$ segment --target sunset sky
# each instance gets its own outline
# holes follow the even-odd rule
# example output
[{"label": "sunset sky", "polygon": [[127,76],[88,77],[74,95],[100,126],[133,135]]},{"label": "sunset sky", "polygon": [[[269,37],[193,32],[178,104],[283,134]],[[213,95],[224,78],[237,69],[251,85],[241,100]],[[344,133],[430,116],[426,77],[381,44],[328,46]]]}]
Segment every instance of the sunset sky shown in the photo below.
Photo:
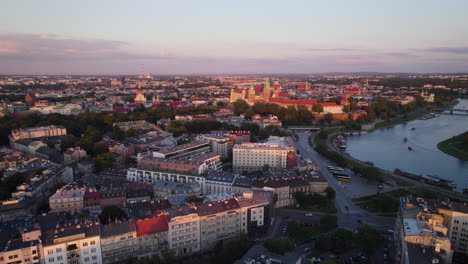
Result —
[{"label": "sunset sky", "polygon": [[139,74],[144,63],[146,71],[156,75],[161,74],[259,73],[304,73],[369,71],[392,72],[468,72],[468,0],[433,1],[429,0],[383,1],[369,0],[271,1],[148,1],[27,1],[2,1],[2,14],[0,18],[0,74]]}]

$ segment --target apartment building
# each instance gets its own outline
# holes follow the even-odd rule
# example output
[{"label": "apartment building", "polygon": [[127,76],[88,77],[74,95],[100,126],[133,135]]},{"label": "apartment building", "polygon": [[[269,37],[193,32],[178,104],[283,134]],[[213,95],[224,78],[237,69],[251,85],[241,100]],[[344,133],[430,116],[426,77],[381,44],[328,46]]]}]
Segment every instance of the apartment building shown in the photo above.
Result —
[{"label": "apartment building", "polygon": [[67,164],[87,158],[87,154],[85,150],[84,150],[79,147],[75,147],[77,148],[70,148],[66,151],[64,153],[64,163]]},{"label": "apartment building", "polygon": [[209,143],[203,142],[195,142],[191,143],[183,144],[170,148],[163,148],[159,150],[153,152],[153,157],[158,158],[175,158],[180,159],[187,158],[194,155],[210,152],[210,147]]},{"label": "apartment building", "polygon": [[14,142],[21,139],[29,139],[45,137],[62,136],[67,134],[66,128],[62,127],[64,126],[58,126],[53,125],[49,126],[39,127],[25,128],[15,129],[11,131],[11,134],[9,135],[10,143]]},{"label": "apartment building", "polygon": [[234,172],[239,173],[259,171],[261,170],[263,166],[267,165],[271,168],[287,168],[288,147],[276,144],[256,143],[244,143],[242,144],[236,144],[233,148],[233,168]]},{"label": "apartment building", "polygon": [[417,263],[433,263],[448,264],[452,263],[453,252],[454,246],[448,237],[450,230],[447,224],[450,220],[439,210],[438,201],[429,200],[420,198],[408,197],[401,197],[397,220],[395,227],[395,240],[397,248],[397,257],[396,262],[404,264]]},{"label": "apartment building", "polygon": [[138,251],[139,256],[149,256],[153,254],[162,252],[167,251],[168,247],[168,232],[169,227],[167,217],[164,215],[159,215],[154,217],[139,220],[135,222],[136,226]]},{"label": "apartment building", "polygon": [[211,134],[201,134],[196,137],[196,140],[209,143],[211,147],[211,151],[221,156],[222,160],[230,157],[232,152],[233,144],[229,137],[221,135]]},{"label": "apartment building", "polygon": [[129,129],[140,130],[159,130],[161,129],[157,126],[144,120],[138,120],[138,121],[118,122],[113,124],[114,127],[118,127],[120,129],[124,131],[128,131]]},{"label": "apartment building", "polygon": [[195,206],[198,213],[200,224],[200,244],[201,250],[205,250],[213,248],[219,241],[231,238],[233,238],[240,233],[241,221],[241,214],[239,205],[236,200],[236,199],[232,198],[227,200],[210,203],[204,203]]},{"label": "apartment building", "polygon": [[86,224],[80,224],[68,226],[58,227],[54,230],[49,230],[42,234],[42,262],[45,264],[67,263],[72,264],[97,264],[102,263],[101,245],[100,236],[100,228],[98,223],[91,222]]},{"label": "apartment building", "polygon": [[86,189],[84,186],[80,186],[74,183],[72,183],[62,187],[62,188],[56,191],[49,199],[49,203],[51,212],[77,212],[83,210],[83,202]]},{"label": "apartment building", "polygon": [[165,210],[169,222],[168,227],[168,242],[169,248],[175,252],[177,256],[188,255],[200,251],[200,224],[199,217],[197,212],[194,208],[186,206],[181,206],[183,207],[169,209]]},{"label": "apartment building", "polygon": [[138,255],[137,248],[138,250],[138,243],[135,222],[131,221],[124,222],[116,222],[105,225],[100,226],[101,243],[102,259],[102,263],[106,264],[115,263],[121,263],[126,261],[137,257]]},{"label": "apartment building", "polygon": [[0,249],[0,264],[20,263],[23,264],[38,264],[40,261],[40,242],[37,240],[30,241],[26,241],[22,239],[13,239],[15,240],[10,240],[5,243]]}]

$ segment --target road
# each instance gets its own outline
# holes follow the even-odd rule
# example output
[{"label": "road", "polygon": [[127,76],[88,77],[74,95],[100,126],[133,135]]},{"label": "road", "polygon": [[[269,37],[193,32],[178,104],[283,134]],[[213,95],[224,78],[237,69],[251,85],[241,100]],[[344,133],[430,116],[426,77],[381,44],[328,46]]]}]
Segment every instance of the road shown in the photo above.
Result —
[{"label": "road", "polygon": [[313,150],[308,143],[308,139],[311,134],[310,132],[295,132],[298,137],[296,142],[296,146],[303,158],[308,158],[312,160],[316,166],[320,167],[322,174],[327,180],[329,184],[336,192],[336,197],[334,201],[337,212],[339,226],[352,230],[354,230],[363,224],[367,224],[374,228],[381,229],[393,229],[395,218],[391,217],[384,217],[375,215],[363,210],[357,206],[351,201],[352,197],[356,195],[356,189],[363,190],[363,189],[370,193],[374,192],[375,193],[377,189],[377,185],[368,183],[364,180],[355,178],[352,184],[344,183],[337,181],[333,175],[328,171],[327,166],[337,166],[332,163]]}]

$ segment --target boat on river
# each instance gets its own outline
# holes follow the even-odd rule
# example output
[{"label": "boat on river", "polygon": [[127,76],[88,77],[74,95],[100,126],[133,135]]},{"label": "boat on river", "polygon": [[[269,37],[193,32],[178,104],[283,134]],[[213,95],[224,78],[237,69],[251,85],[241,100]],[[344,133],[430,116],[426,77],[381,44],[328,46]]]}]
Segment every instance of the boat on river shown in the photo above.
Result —
[{"label": "boat on river", "polygon": [[408,146],[408,150],[412,151],[413,150],[412,147]]},{"label": "boat on river", "polygon": [[463,188],[462,192],[466,194],[468,194],[468,187],[464,187],[466,188]]},{"label": "boat on river", "polygon": [[452,189],[456,188],[456,184],[453,181],[438,177],[439,176],[427,175],[419,175],[408,172],[403,171],[399,169],[394,169],[394,174],[403,176],[422,182],[430,184],[436,186],[449,189]]}]

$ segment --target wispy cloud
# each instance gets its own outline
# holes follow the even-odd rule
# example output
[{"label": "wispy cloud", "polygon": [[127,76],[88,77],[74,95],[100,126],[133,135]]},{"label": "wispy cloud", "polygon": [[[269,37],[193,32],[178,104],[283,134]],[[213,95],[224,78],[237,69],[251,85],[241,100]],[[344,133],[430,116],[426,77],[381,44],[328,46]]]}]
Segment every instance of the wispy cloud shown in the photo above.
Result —
[{"label": "wispy cloud", "polygon": [[330,52],[335,52],[352,51],[358,51],[361,49],[351,48],[306,48],[305,51],[318,52],[325,52],[323,51]]},{"label": "wispy cloud", "polygon": [[436,48],[420,49],[413,49],[416,51],[428,52],[437,53],[442,53],[461,54],[468,54],[468,47],[434,47]]}]

